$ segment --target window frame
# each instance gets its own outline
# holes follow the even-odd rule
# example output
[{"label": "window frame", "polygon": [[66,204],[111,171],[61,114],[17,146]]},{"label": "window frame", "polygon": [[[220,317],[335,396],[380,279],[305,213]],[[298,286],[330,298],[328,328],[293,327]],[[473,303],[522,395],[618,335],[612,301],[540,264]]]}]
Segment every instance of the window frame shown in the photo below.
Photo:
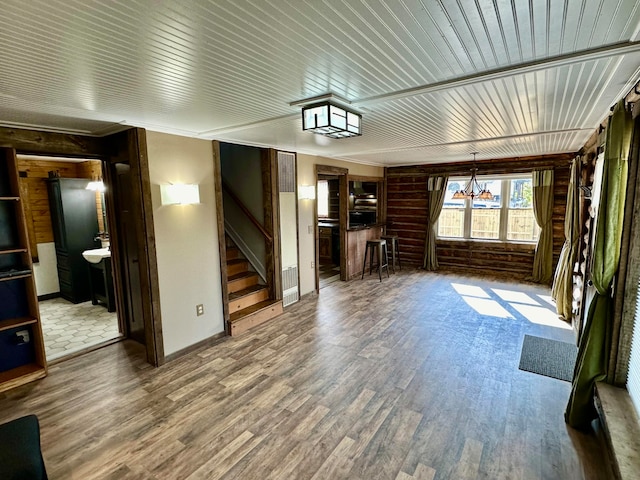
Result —
[{"label": "window frame", "polygon": [[[509,211],[514,209],[509,208],[510,193],[512,180],[525,179],[532,180],[532,173],[522,173],[524,174],[477,175],[476,179],[480,185],[487,182],[501,180],[500,198],[501,202],[500,211],[499,233],[498,238],[493,239],[487,238],[476,238],[471,236],[472,218],[473,205],[470,198],[464,200],[464,210],[463,233],[463,237],[457,237],[441,236],[439,233],[439,220],[436,224],[436,239],[440,240],[455,241],[467,241],[497,243],[535,245],[539,239],[529,240],[511,240],[507,238]],[[454,181],[466,185],[472,176],[453,176],[448,178],[448,183]]]}]

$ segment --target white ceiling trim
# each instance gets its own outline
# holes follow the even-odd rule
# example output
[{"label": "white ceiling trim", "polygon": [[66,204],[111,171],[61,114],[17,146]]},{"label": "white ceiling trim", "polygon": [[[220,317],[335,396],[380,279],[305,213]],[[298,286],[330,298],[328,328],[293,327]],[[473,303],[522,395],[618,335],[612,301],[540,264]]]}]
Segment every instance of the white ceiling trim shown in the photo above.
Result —
[{"label": "white ceiling trim", "polygon": [[478,139],[429,144],[420,145],[416,146],[399,148],[377,149],[349,152],[349,155],[361,155],[380,154],[396,152],[408,152],[433,148],[451,146],[473,145],[504,140],[522,139],[546,136],[552,134],[577,133],[584,133],[587,137],[593,133],[594,128],[580,128],[578,129],[572,129],[545,131],[522,134],[518,134]]},{"label": "white ceiling trim", "polygon": [[634,53],[640,52],[640,42],[626,43],[612,45],[586,51],[577,52],[566,55],[515,65],[443,81],[365,98],[352,100],[353,106],[366,105],[418,95],[471,85],[476,83],[499,79],[559,67]]},{"label": "white ceiling trim", "polygon": [[299,112],[294,114],[288,114],[248,123],[240,125],[236,125],[217,129],[210,130],[198,133],[199,136],[208,137],[213,137],[217,135],[222,135],[245,129],[269,125],[271,123],[279,122],[283,120],[290,119],[301,115]]}]

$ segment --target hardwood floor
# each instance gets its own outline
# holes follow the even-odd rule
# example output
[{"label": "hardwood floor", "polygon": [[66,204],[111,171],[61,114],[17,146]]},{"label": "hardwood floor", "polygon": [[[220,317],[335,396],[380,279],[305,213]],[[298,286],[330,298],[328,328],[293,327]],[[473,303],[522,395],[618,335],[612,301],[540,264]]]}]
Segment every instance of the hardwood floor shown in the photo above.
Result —
[{"label": "hardwood floor", "polygon": [[524,333],[572,342],[572,330],[562,328],[545,298],[549,290],[538,286],[405,269],[380,283],[376,275],[349,282],[337,282],[286,310],[285,314],[237,338],[226,338],[155,370],[144,362],[144,355],[134,343],[120,343],[53,366],[47,379],[0,394],[0,422],[29,413],[37,414],[41,423],[43,452],[50,479],[462,479],[582,479],[609,478],[603,450],[594,436],[569,430],[562,419],[570,383],[517,370]]}]

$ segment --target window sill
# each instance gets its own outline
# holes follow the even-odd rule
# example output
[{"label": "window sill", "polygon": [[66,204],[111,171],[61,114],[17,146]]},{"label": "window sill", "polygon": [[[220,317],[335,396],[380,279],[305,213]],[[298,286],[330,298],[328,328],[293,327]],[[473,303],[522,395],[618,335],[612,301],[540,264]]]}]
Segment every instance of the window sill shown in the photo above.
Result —
[{"label": "window sill", "polygon": [[471,239],[448,237],[437,237],[435,242],[440,243],[463,244],[472,245],[477,244],[486,246],[491,245],[504,248],[509,247],[516,248],[522,250],[535,250],[536,242],[513,241],[509,241],[486,239]]}]

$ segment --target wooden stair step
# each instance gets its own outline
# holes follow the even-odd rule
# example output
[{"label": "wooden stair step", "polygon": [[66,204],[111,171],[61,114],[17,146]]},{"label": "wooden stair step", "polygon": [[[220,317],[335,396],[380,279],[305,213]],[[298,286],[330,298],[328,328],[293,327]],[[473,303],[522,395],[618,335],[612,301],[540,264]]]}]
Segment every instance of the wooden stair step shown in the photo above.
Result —
[{"label": "wooden stair step", "polygon": [[232,247],[227,247],[226,250],[226,256],[227,260],[229,260],[236,259],[240,257],[240,252],[238,248],[234,246]]},{"label": "wooden stair step", "polygon": [[232,259],[227,261],[227,275],[232,276],[244,272],[248,271],[248,267],[249,263],[246,259]]},{"label": "wooden stair step", "polygon": [[231,313],[229,322],[231,335],[236,336],[279,315],[283,312],[282,300],[266,300],[236,312]]},{"label": "wooden stair step", "polygon": [[262,301],[268,300],[269,296],[269,290],[263,285],[254,285],[237,292],[235,292],[229,295],[229,312],[235,312],[251,306]]},{"label": "wooden stair step", "polygon": [[255,272],[249,271],[245,271],[228,277],[228,292],[231,294],[239,291],[254,285],[258,284],[259,280],[259,275]]},{"label": "wooden stair step", "polygon": [[257,285],[252,285],[238,291],[229,293],[229,300],[235,300],[259,291],[267,289],[266,285],[256,284]]}]

